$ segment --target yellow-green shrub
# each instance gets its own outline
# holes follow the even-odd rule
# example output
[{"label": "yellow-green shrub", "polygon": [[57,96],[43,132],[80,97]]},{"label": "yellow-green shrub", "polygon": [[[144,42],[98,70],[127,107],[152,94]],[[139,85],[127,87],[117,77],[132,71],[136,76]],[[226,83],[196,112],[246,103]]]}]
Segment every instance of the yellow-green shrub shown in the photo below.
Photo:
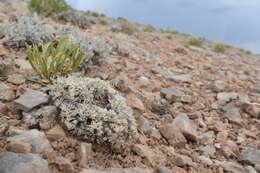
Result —
[{"label": "yellow-green shrub", "polygon": [[218,53],[224,53],[226,51],[227,47],[228,46],[223,45],[225,44],[218,43],[214,45],[213,50]]},{"label": "yellow-green shrub", "polygon": [[189,39],[188,44],[192,46],[201,47],[203,46],[203,41],[202,40],[198,38],[193,37]]},{"label": "yellow-green shrub", "polygon": [[27,49],[27,53],[29,61],[35,71],[43,78],[48,80],[49,82],[54,77],[68,74],[72,72],[84,61],[86,57],[85,53],[81,52],[79,43],[77,46],[71,48],[71,47],[67,39],[63,38],[55,45],[54,43],[50,42],[45,44],[40,47],[36,45],[30,46]]},{"label": "yellow-green shrub", "polygon": [[62,12],[66,11],[70,9],[70,7],[66,2],[65,0],[28,0],[28,7],[31,11],[43,14],[47,16],[48,16]]},{"label": "yellow-green shrub", "polygon": [[134,25],[129,22],[125,19],[121,18],[119,18],[118,21],[121,26],[122,30],[122,32],[126,33],[130,35],[134,34],[136,31],[136,29]]}]

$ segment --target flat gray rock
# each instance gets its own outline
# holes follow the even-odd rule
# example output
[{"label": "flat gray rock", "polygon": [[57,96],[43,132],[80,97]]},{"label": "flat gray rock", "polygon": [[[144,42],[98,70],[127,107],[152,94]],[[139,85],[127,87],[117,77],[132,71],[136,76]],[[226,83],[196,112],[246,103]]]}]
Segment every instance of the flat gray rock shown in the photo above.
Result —
[{"label": "flat gray rock", "polygon": [[191,120],[189,118],[186,114],[182,113],[176,117],[173,121],[173,125],[177,127],[181,130],[183,134],[188,140],[196,142],[197,140],[197,127],[195,123]]},{"label": "flat gray rock", "polygon": [[241,165],[236,162],[230,161],[225,161],[221,163],[221,165],[224,169],[224,170],[229,172],[232,173],[245,173],[247,172],[245,168]]},{"label": "flat gray rock", "polygon": [[29,90],[27,91],[17,99],[14,102],[14,109],[17,110],[21,110],[27,112],[28,112],[34,108],[40,105],[44,104],[48,102],[49,98],[45,93],[38,91],[33,90]]},{"label": "flat gray rock", "polygon": [[229,122],[239,125],[242,125],[243,120],[240,114],[240,108],[230,108],[232,109],[228,109],[224,114],[224,117],[228,119]]},{"label": "flat gray rock", "polygon": [[41,153],[45,151],[51,151],[52,149],[52,148],[44,133],[39,131],[35,129],[27,131],[26,131],[18,135],[16,135],[12,137],[8,137],[7,140],[8,141],[20,141],[31,144],[32,146],[32,152],[35,153]]},{"label": "flat gray rock", "polygon": [[51,173],[51,172],[48,167],[48,162],[40,157],[40,155],[36,154],[18,154],[10,152],[5,152],[0,155],[0,173]]},{"label": "flat gray rock", "polygon": [[255,149],[251,148],[245,148],[247,149],[243,149],[240,155],[240,160],[247,163],[252,164],[259,165],[260,163],[260,150]]},{"label": "flat gray rock", "polygon": [[238,94],[234,92],[220,92],[222,93],[218,93],[217,96],[218,101],[220,104],[224,104],[230,101],[238,98]]},{"label": "flat gray rock", "polygon": [[184,95],[186,94],[182,91],[178,89],[174,88],[162,88],[160,92],[163,97],[171,103],[176,101],[177,102],[182,100],[182,97],[186,96]]}]

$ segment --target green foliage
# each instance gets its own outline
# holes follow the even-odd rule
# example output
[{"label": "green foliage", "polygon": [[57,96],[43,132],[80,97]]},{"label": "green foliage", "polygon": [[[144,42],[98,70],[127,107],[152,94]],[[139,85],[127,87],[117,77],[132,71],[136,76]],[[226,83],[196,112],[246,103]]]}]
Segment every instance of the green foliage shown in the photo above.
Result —
[{"label": "green foliage", "polygon": [[71,48],[67,39],[63,38],[55,46],[55,44],[51,42],[44,44],[40,49],[37,45],[29,46],[27,49],[28,58],[30,63],[34,69],[41,77],[47,79],[49,82],[54,77],[68,74],[72,72],[85,60],[86,56],[83,52],[80,51],[80,47],[79,43],[77,46]]},{"label": "green foliage", "polygon": [[151,25],[149,25],[144,28],[144,32],[152,32],[156,31],[156,28]]},{"label": "green foliage", "polygon": [[65,0],[28,0],[28,6],[31,11],[43,14],[47,16],[48,16],[62,12],[66,11],[70,9],[70,7],[66,2]]},{"label": "green foliage", "polygon": [[214,45],[213,50],[218,53],[224,53],[226,51],[227,47],[226,45],[219,43],[218,43]]},{"label": "green foliage", "polygon": [[100,24],[105,25],[109,24],[108,23],[107,18],[106,17],[102,17],[102,16],[98,18],[100,23]]},{"label": "green foliage", "polygon": [[118,21],[121,26],[122,30],[122,32],[123,32],[130,35],[134,34],[136,31],[136,29],[133,24],[132,24],[125,19],[121,18],[118,18]]},{"label": "green foliage", "polygon": [[189,39],[188,44],[192,46],[198,47],[202,47],[203,45],[203,41],[202,40],[198,38],[193,37]]}]

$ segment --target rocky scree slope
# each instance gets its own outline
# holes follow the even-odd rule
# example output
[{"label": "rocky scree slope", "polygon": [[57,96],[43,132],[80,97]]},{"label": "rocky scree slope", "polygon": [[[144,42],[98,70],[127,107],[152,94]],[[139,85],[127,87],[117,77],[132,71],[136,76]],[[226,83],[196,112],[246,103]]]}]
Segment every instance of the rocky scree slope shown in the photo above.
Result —
[{"label": "rocky scree slope", "polygon": [[[0,110],[0,172],[17,173],[25,172],[40,173],[52,172],[113,173],[149,173],[153,172],[166,173],[219,173],[230,172],[235,173],[260,172],[260,59],[256,56],[232,47],[223,53],[217,53],[212,50],[214,43],[206,41],[202,47],[195,47],[187,44],[190,36],[179,33],[151,29],[139,24],[129,23],[134,30],[126,33],[118,20],[102,16],[87,14],[76,17],[72,13],[63,14],[56,19],[30,15],[25,5],[14,1],[10,2],[0,1],[0,20],[1,24],[0,45],[0,69],[1,73],[0,92],[1,99]],[[65,112],[60,113],[59,102],[53,102],[52,87],[44,84],[37,76],[26,59],[25,43],[34,43],[45,42],[44,38],[53,39],[65,34],[69,36],[72,44],[80,40],[82,49],[93,57],[91,61],[85,62],[74,76],[103,79],[110,83],[112,96],[116,97],[120,93],[120,99],[125,100],[128,106],[124,105],[124,109],[130,111],[124,116],[136,119],[138,131],[134,141],[127,143],[122,147],[113,147],[95,139],[102,139],[99,134],[89,139],[76,134],[86,133],[83,125],[78,128],[68,128],[74,121],[64,126],[64,121],[67,117]],[[105,102],[94,103],[97,105],[108,106],[107,98],[103,98]],[[25,25],[19,25],[19,20],[31,20]],[[91,125],[92,121],[85,117],[82,122]],[[126,125],[118,136],[125,134]],[[89,103],[93,105],[94,99],[86,105],[89,110]],[[11,26],[7,31],[1,27]],[[81,115],[90,115],[83,111]],[[108,115],[117,115],[116,111]],[[98,112],[92,111],[91,116]],[[43,26],[53,31],[46,29],[42,30]],[[91,131],[87,130],[87,137]]]}]

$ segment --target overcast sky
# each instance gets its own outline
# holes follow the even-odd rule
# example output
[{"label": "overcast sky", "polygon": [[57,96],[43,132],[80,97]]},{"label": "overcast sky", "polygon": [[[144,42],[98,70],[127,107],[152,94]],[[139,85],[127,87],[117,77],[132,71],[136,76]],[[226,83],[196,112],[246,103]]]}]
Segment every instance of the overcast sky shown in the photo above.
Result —
[{"label": "overcast sky", "polygon": [[117,17],[121,16],[129,19],[135,21],[153,25],[164,28],[172,28],[182,32],[186,32],[211,39],[241,46],[256,51],[260,53],[260,0],[218,0],[216,1],[210,0],[134,0],[69,0],[73,7],[83,10],[87,10],[88,9],[104,13],[109,16]]}]

